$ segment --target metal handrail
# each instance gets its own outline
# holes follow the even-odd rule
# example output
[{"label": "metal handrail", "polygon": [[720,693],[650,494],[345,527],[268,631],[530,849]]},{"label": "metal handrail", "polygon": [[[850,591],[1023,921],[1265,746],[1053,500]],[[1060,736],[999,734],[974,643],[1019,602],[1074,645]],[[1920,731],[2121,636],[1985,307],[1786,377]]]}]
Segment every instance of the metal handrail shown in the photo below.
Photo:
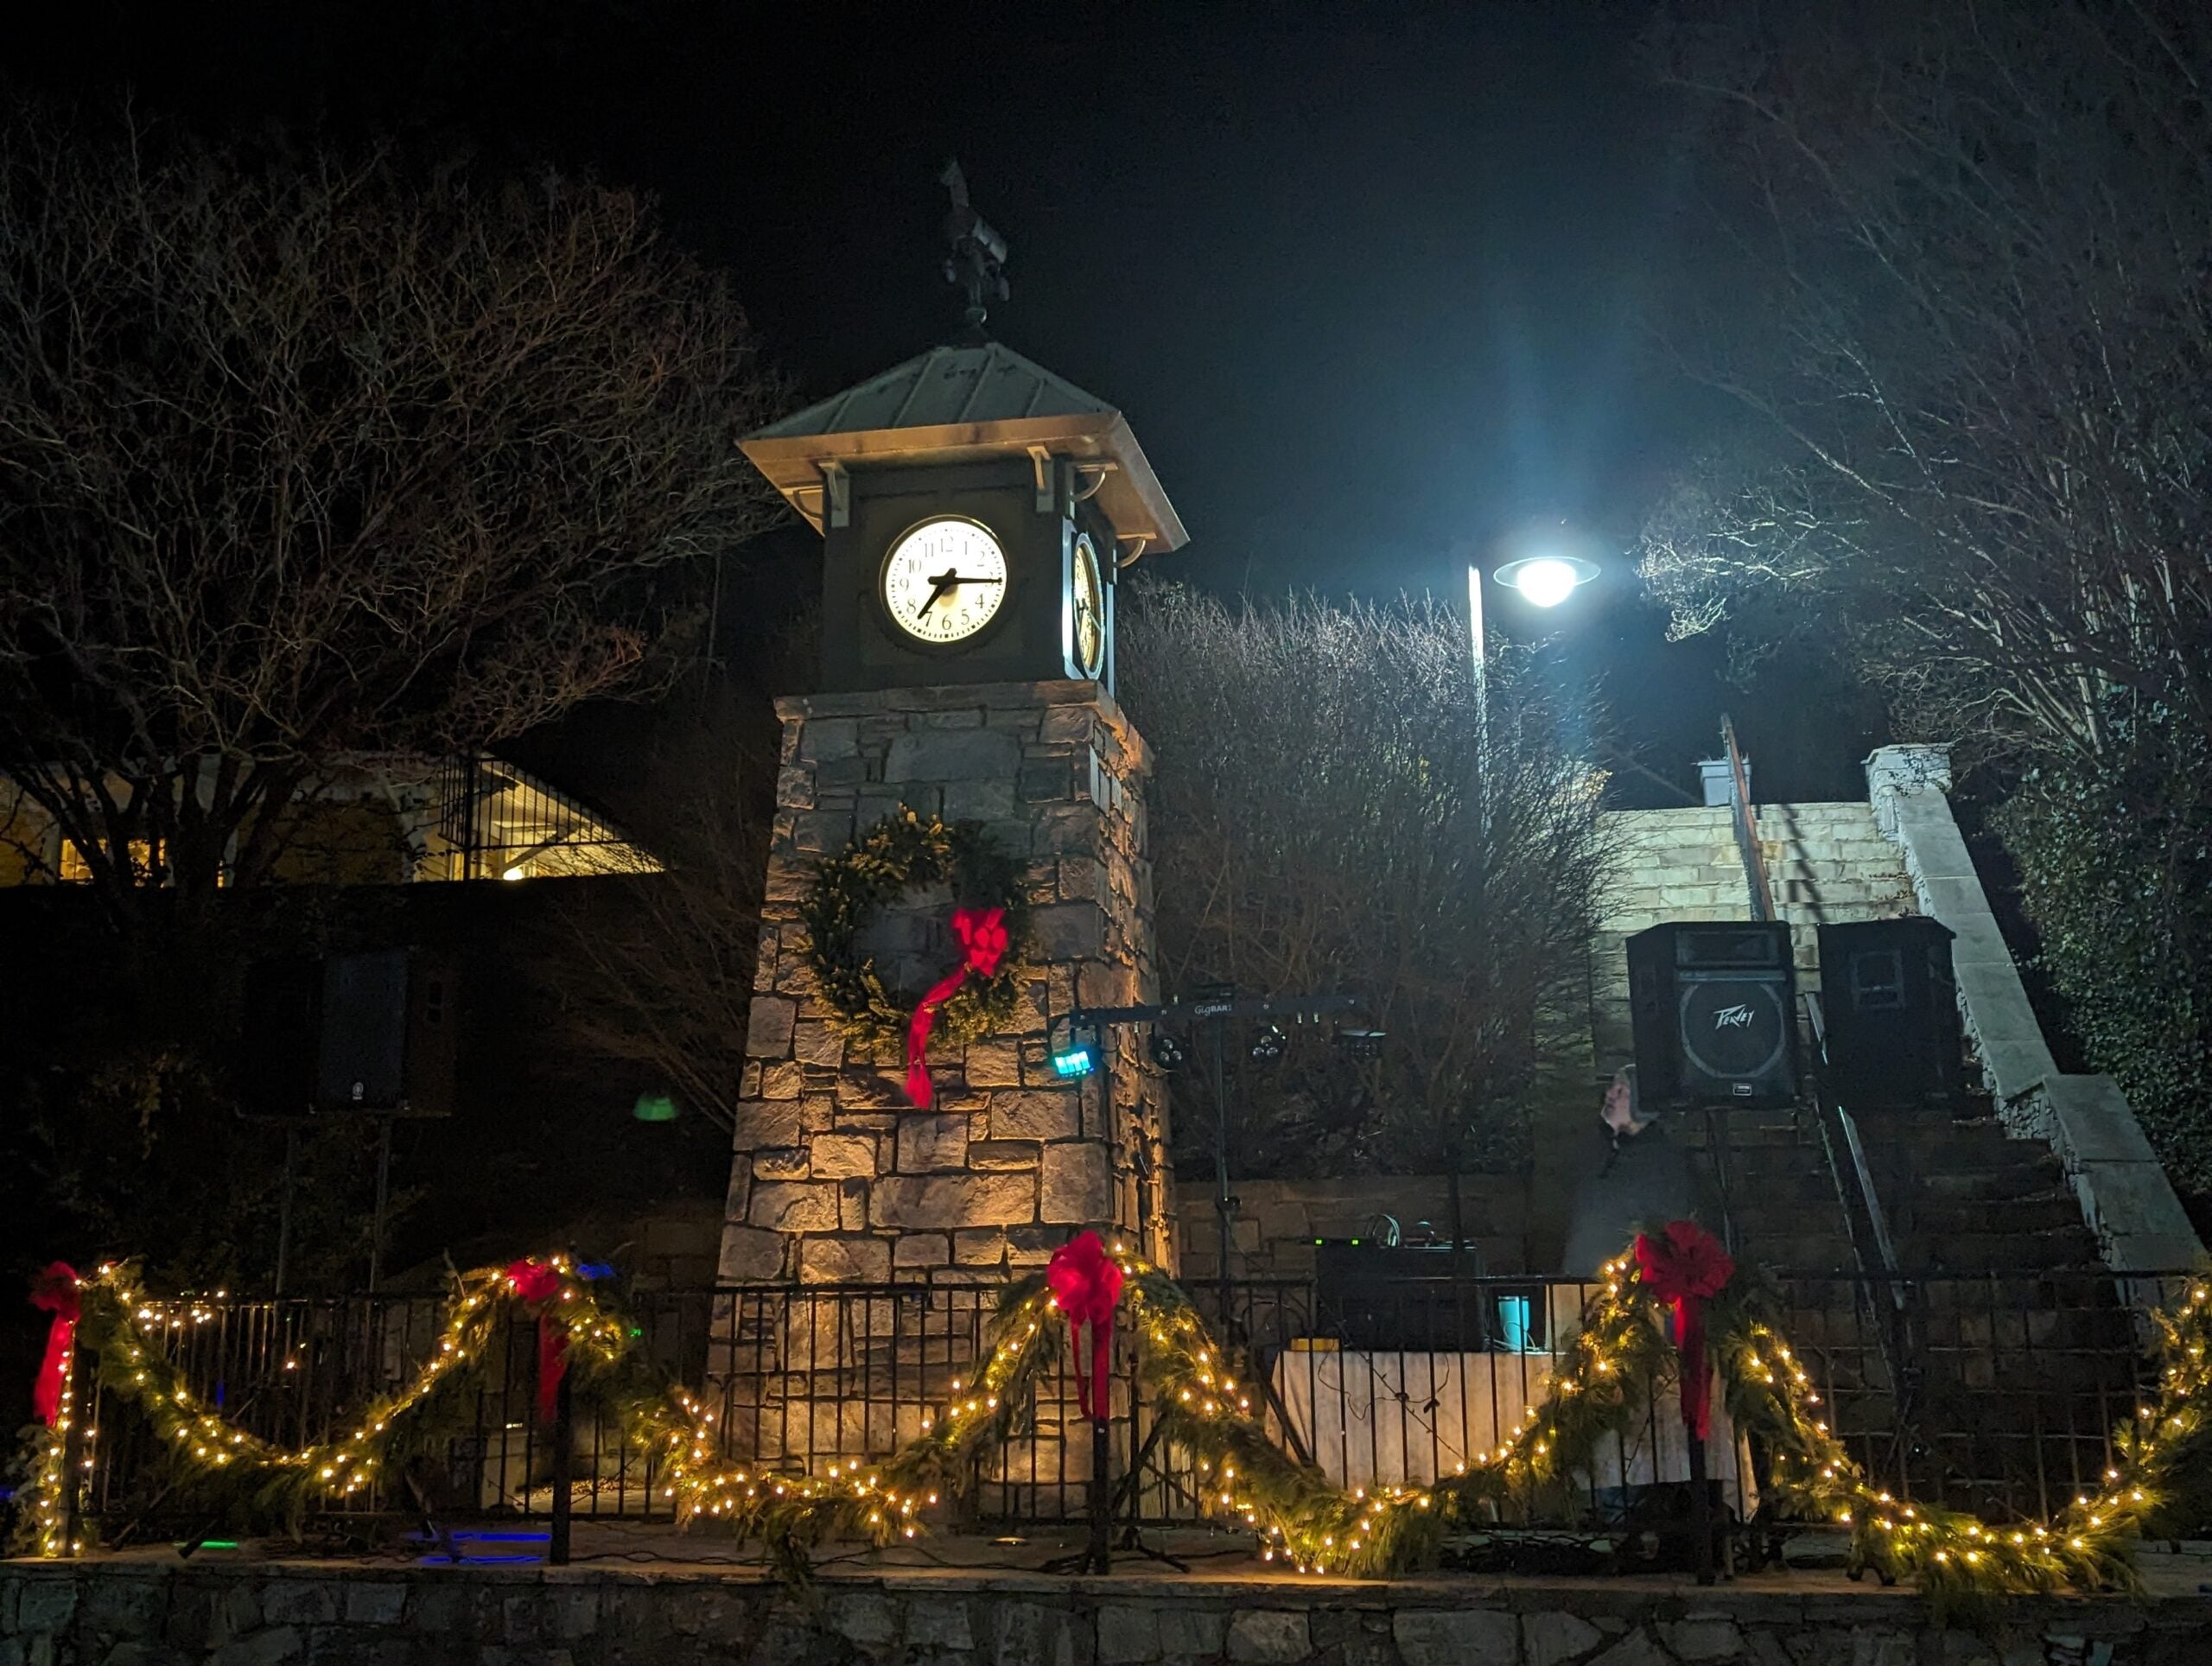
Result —
[{"label": "metal handrail", "polygon": [[1723,743],[1730,766],[1732,819],[1739,855],[1745,868],[1751,909],[1754,920],[1770,921],[1777,918],[1771,887],[1758,840],[1754,815],[1749,795],[1748,773],[1731,719],[1724,713],[1721,721]]}]

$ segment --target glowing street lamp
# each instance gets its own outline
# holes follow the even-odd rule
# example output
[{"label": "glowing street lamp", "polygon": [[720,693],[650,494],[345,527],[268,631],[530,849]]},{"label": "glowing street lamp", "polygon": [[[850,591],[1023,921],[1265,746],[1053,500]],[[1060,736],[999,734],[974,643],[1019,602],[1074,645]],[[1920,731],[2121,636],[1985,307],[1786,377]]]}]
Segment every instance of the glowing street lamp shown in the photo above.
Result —
[{"label": "glowing street lamp", "polygon": [[1598,576],[1597,564],[1580,557],[1544,554],[1510,562],[1499,567],[1492,575],[1497,582],[1516,589],[1535,606],[1548,608],[1560,605],[1580,586]]},{"label": "glowing street lamp", "polygon": [[[1497,582],[1517,591],[1533,605],[1548,609],[1563,604],[1576,588],[1599,576],[1599,564],[1583,557],[1548,552],[1516,559],[1502,564],[1490,575]],[[1471,645],[1474,666],[1478,681],[1486,671],[1486,645],[1482,595],[1484,575],[1481,566],[1470,564],[1468,576]]]}]

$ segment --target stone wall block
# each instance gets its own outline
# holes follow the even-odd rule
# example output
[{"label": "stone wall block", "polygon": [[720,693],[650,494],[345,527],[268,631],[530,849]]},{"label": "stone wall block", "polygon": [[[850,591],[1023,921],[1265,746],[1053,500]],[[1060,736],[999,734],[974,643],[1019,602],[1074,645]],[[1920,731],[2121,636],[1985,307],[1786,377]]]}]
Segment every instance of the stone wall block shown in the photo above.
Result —
[{"label": "stone wall block", "polygon": [[802,1063],[834,1069],[842,1067],[844,1062],[845,1043],[825,1022],[817,1020],[800,1020],[794,1026],[791,1046],[792,1055]]},{"label": "stone wall block", "polygon": [[1045,1146],[1040,1171],[1039,1216],[1045,1222],[1057,1224],[1094,1224],[1109,1221],[1113,1213],[1110,1167],[1106,1146],[1086,1141]]},{"label": "stone wall block", "polygon": [[803,1282],[878,1283],[889,1281],[893,1262],[891,1241],[880,1237],[842,1236],[809,1237],[799,1241],[798,1275]]},{"label": "stone wall block", "polygon": [[872,1135],[860,1133],[841,1132],[815,1135],[809,1142],[812,1176],[817,1179],[873,1178],[879,1169],[876,1141]]},{"label": "stone wall block", "polygon": [[747,1218],[752,1226],[784,1233],[836,1231],[839,1227],[838,1186],[835,1182],[755,1182],[749,1203]]},{"label": "stone wall block", "polygon": [[969,1165],[970,1116],[967,1114],[911,1113],[899,1120],[896,1140],[896,1168],[899,1173],[912,1174],[963,1169]]},{"label": "stone wall block", "polygon": [[977,728],[951,730],[925,730],[900,734],[891,741],[885,760],[884,779],[887,783],[925,782],[1011,781],[1021,766],[1021,741],[1002,729]]},{"label": "stone wall block", "polygon": [[1105,911],[1094,902],[1064,902],[1033,910],[1032,921],[1035,954],[1055,962],[1097,957],[1103,952],[1106,925]]},{"label": "stone wall block", "polygon": [[914,1177],[892,1175],[876,1181],[869,1204],[871,1225],[896,1229],[946,1230],[957,1227],[1027,1224],[1035,1219],[1037,1184],[1032,1177],[1019,1173]]},{"label": "stone wall block", "polygon": [[747,1051],[749,1055],[760,1058],[781,1058],[789,1055],[798,1010],[796,1002],[773,995],[754,995],[750,1003]]},{"label": "stone wall block", "polygon": [[1050,1141],[1072,1139],[1079,1135],[1079,1091],[1065,1089],[996,1092],[990,1096],[989,1133],[992,1141]]},{"label": "stone wall block", "polygon": [[1021,1078],[1019,1044],[1010,1038],[994,1038],[970,1044],[966,1052],[963,1068],[964,1079],[972,1089],[1020,1085]]},{"label": "stone wall block", "polygon": [[743,1100],[734,1109],[733,1147],[741,1152],[799,1145],[802,1133],[801,1100],[796,1099],[770,1101],[757,1098]]},{"label": "stone wall block", "polygon": [[1014,783],[999,781],[967,781],[948,783],[944,789],[942,814],[948,822],[974,821],[987,822],[1014,817],[1017,810],[1017,798]]},{"label": "stone wall block", "polygon": [[817,718],[798,727],[797,756],[817,762],[852,759],[856,754],[859,742],[859,724],[855,719]]}]

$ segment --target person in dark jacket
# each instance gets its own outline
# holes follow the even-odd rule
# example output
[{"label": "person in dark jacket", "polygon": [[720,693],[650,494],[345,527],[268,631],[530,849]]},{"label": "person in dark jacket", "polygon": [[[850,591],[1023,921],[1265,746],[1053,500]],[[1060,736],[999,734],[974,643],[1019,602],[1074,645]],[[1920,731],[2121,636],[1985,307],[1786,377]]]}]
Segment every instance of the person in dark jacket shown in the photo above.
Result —
[{"label": "person in dark jacket", "polygon": [[1600,1110],[1601,1125],[1592,1139],[1592,1168],[1575,1189],[1561,1272],[1571,1278],[1596,1279],[1601,1266],[1627,1251],[1637,1232],[1696,1214],[1688,1154],[1671,1139],[1662,1123],[1642,1116],[1634,1065],[1618,1071],[1607,1091]]}]

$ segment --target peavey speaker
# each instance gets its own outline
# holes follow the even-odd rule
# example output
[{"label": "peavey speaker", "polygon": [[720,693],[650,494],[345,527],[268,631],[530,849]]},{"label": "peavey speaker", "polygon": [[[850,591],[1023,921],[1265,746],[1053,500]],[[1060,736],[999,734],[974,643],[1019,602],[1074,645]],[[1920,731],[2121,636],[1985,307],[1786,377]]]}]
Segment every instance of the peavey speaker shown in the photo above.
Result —
[{"label": "peavey speaker", "polygon": [[1789,928],[1784,922],[1705,923],[1672,922],[1637,933],[1627,940],[1631,1014],[1641,1097],[1655,1109],[1669,1106],[1726,1105],[1752,1108],[1787,1105],[1797,1097],[1796,1036]]},{"label": "peavey speaker", "polygon": [[1897,1106],[1952,1098],[1960,1090],[1963,1062],[1963,1040],[1952,963],[1953,932],[1935,919],[1913,917],[1820,926],[1819,937],[1828,1084],[1847,1108]]}]

